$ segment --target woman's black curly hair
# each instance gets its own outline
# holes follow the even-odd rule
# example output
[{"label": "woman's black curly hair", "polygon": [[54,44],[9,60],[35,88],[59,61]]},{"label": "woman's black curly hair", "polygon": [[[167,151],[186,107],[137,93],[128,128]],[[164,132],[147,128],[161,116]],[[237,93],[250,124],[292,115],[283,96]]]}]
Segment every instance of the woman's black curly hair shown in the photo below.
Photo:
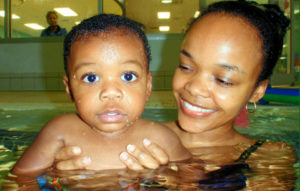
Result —
[{"label": "woman's black curly hair", "polygon": [[259,33],[261,39],[263,43],[262,48],[264,52],[263,67],[257,81],[257,84],[262,81],[269,78],[277,61],[281,54],[283,43],[283,39],[284,37],[290,22],[288,18],[284,14],[277,5],[271,4],[258,4],[255,2],[250,2],[239,0],[241,1],[225,1],[219,2],[212,4],[197,18],[191,23],[190,27],[198,20],[204,16],[208,14],[217,13],[222,13],[240,17],[247,20],[251,24],[256,28]]},{"label": "woman's black curly hair", "polygon": [[145,34],[142,29],[141,24],[122,16],[111,14],[100,14],[95,16],[94,16],[84,20],[78,25],[73,27],[71,31],[67,35],[64,40],[64,68],[67,76],[69,76],[67,65],[71,47],[72,43],[78,40],[81,40],[90,36],[96,35],[101,32],[105,32],[114,28],[125,28],[133,32],[142,40],[144,47],[145,54],[147,58],[148,66],[149,70],[149,64],[151,60],[151,54],[149,45]]}]

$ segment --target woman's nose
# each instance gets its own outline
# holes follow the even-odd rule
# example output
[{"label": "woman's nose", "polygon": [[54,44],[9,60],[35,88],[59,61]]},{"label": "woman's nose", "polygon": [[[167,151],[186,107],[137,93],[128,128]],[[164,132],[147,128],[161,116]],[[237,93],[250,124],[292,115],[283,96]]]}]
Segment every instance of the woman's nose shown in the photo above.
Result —
[{"label": "woman's nose", "polygon": [[206,79],[208,78],[204,76],[200,76],[196,75],[190,79],[185,85],[184,89],[190,93],[190,94],[194,96],[198,96],[206,98],[210,96],[209,89],[210,81]]}]

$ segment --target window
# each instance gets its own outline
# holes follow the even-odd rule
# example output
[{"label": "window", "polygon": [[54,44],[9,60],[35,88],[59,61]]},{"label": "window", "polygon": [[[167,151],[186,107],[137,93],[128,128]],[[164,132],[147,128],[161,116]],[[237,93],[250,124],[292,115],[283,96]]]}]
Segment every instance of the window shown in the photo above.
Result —
[{"label": "window", "polygon": [[[46,17],[47,11],[53,11],[57,8],[68,8],[76,13],[72,16],[64,15],[58,12],[58,25],[64,28],[68,31],[75,25],[82,20],[86,18],[94,15],[98,13],[98,0],[59,0],[61,1],[53,0],[42,0],[38,1],[26,0],[11,0],[11,11],[12,15],[11,26],[11,30],[12,38],[21,38],[36,37],[40,37],[41,31],[49,26],[48,25]],[[0,17],[0,27],[1,31],[0,33],[1,37],[4,37],[4,17]],[[4,0],[0,0],[0,13],[5,12],[4,5]]]}]

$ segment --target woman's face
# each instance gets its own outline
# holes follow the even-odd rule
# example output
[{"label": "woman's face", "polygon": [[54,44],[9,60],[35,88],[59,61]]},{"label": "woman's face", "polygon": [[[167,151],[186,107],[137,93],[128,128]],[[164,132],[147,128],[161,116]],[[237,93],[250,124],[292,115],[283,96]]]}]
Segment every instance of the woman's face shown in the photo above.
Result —
[{"label": "woman's face", "polygon": [[193,133],[199,133],[226,126],[231,128],[233,124],[234,119],[239,113],[248,101],[255,102],[259,100],[264,94],[267,82],[255,86],[259,75],[262,69],[262,61],[263,57],[262,42],[256,29],[244,20],[240,18],[223,14],[208,14],[196,22],[192,27],[186,36],[181,47],[180,59],[180,63],[175,73],[173,81],[173,91],[178,108],[178,119],[181,126],[184,130]]}]

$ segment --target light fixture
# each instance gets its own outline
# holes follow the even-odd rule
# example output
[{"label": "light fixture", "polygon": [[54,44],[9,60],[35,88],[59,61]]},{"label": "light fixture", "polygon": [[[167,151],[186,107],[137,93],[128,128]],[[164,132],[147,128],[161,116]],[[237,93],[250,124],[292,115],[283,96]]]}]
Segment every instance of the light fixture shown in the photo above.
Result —
[{"label": "light fixture", "polygon": [[34,23],[28,23],[24,24],[24,25],[32,29],[37,30],[42,30],[46,27],[44,27],[38,24]]},{"label": "light fixture", "polygon": [[53,9],[62,15],[67,17],[68,16],[78,16],[78,14],[71,9],[69,8],[55,8]]},{"label": "light fixture", "polygon": [[161,0],[161,3],[166,4],[170,4],[174,1],[170,0]]},{"label": "light fixture", "polygon": [[278,59],[282,60],[286,60],[288,58],[284,56],[282,56]]},{"label": "light fixture", "polygon": [[158,12],[157,15],[159,19],[170,19],[170,15],[171,17],[170,12]]},{"label": "light fixture", "polygon": [[159,31],[166,32],[164,31],[169,31],[170,29],[170,27],[168,26],[159,26]]},{"label": "light fixture", "polygon": [[194,14],[194,18],[196,18],[200,15],[200,11],[197,10]]},{"label": "light fixture", "polygon": [[80,23],[81,21],[75,21],[75,25],[81,24]]},{"label": "light fixture", "polygon": [[12,19],[20,19],[20,17],[18,15],[12,14]]},{"label": "light fixture", "polygon": [[[12,14],[12,19],[20,19],[20,16],[16,15],[17,14]],[[0,12],[0,16],[3,17],[5,16],[5,13],[2,9]]]}]

